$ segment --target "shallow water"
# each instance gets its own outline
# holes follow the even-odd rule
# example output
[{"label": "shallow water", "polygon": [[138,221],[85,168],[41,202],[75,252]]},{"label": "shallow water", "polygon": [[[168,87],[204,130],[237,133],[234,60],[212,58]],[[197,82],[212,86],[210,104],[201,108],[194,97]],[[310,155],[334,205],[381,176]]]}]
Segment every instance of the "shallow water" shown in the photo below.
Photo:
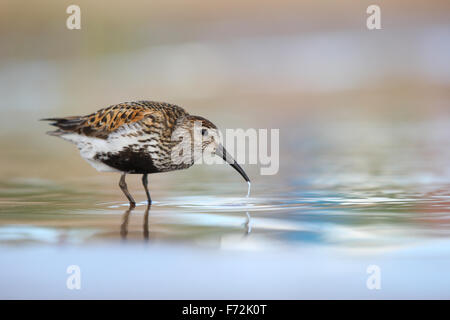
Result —
[{"label": "shallow water", "polygon": [[[32,11],[27,19],[7,18],[22,22],[38,16],[40,20],[29,28],[30,36],[15,31],[1,42],[26,52],[0,62],[0,298],[227,298],[231,299],[324,298],[450,298],[450,107],[449,20],[443,18],[450,11],[436,7],[433,15],[414,26],[403,16],[386,24],[386,29],[370,32],[360,25],[366,8],[340,7],[347,13],[339,19],[354,19],[356,27],[336,27],[325,8],[319,10],[324,21],[318,21],[309,10],[294,12],[289,8],[275,20],[253,16],[253,5],[241,20],[223,16],[223,21],[192,21],[159,15],[157,8],[136,11],[152,14],[156,18],[121,19],[121,23],[133,24],[120,35],[131,40],[119,48],[117,19],[111,17],[112,42],[108,44],[107,24],[98,19],[82,29],[95,30],[74,39],[65,32],[35,34],[36,26],[48,20]],[[229,165],[199,166],[178,172],[150,175],[149,185],[154,203],[148,209],[139,176],[127,176],[128,186],[138,205],[132,212],[118,186],[119,175],[98,173],[81,159],[73,144],[45,135],[48,125],[37,120],[41,118],[89,113],[113,103],[144,99],[182,104],[190,113],[204,116],[222,128],[272,128],[280,130],[279,173],[269,176],[260,175],[260,165],[242,165],[253,183],[249,197],[246,182]],[[81,272],[81,290],[69,290],[66,285],[69,265],[79,265]],[[367,268],[374,265],[381,269],[381,290],[369,290]],[[135,25],[134,21],[151,21],[155,26]],[[442,15],[443,23],[434,24],[436,11]],[[24,50],[27,43],[36,43],[36,50]],[[311,20],[321,28],[302,25]],[[200,11],[198,5],[185,10]],[[105,13],[102,5],[96,14]],[[421,6],[416,12],[426,14]]]},{"label": "shallow water", "polygon": [[[0,184],[0,238],[2,257],[0,280],[2,284],[1,297],[6,298],[41,297],[92,298],[344,298],[449,297],[450,235],[449,150],[441,147],[450,137],[446,117],[418,121],[394,123],[360,122],[356,119],[338,124],[322,124],[326,131],[312,127],[289,128],[289,135],[281,133],[280,173],[274,176],[259,176],[257,166],[245,166],[253,182],[251,194],[247,197],[247,187],[241,177],[229,166],[199,167],[176,173],[151,176],[150,185],[154,202],[148,209],[138,177],[128,176],[130,190],[140,202],[131,212],[117,185],[118,176],[97,174],[78,158],[67,158],[66,167],[81,165],[85,175],[49,179],[21,177],[6,179]],[[83,276],[83,289],[75,292],[65,287],[67,265],[80,265]],[[367,290],[367,269],[370,265],[380,266],[383,277],[381,290]],[[54,140],[62,148],[69,150],[74,146]]]}]

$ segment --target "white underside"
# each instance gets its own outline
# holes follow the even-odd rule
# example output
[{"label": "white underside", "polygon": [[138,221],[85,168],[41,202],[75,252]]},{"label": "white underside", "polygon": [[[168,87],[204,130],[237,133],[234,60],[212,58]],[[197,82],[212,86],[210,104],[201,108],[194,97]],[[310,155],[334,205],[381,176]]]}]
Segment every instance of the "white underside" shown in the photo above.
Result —
[{"label": "white underside", "polygon": [[97,170],[101,172],[120,172],[120,171],[107,165],[100,161],[93,158],[98,154],[105,153],[117,153],[121,151],[125,148],[135,144],[141,145],[137,140],[153,139],[153,141],[149,143],[148,152],[153,151],[156,147],[157,144],[156,135],[140,135],[137,137],[131,135],[140,129],[140,126],[134,125],[124,125],[113,133],[106,139],[102,139],[71,133],[61,135],[61,138],[76,144],[80,151],[80,155],[92,166]]},{"label": "white underside", "polygon": [[96,160],[88,159],[84,158],[88,163],[98,171],[101,172],[120,172],[120,171],[107,165],[102,162]]}]

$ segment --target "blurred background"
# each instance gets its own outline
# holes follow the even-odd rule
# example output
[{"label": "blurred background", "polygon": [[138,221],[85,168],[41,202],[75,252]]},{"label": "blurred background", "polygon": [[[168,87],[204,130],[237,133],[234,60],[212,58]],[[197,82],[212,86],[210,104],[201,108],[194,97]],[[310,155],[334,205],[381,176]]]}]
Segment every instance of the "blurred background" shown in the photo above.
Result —
[{"label": "blurred background", "polygon": [[[0,1],[0,221],[0,298],[97,298],[101,297],[168,298],[430,298],[449,298],[450,234],[450,3],[446,1],[264,1],[159,1],[33,1]],[[154,204],[145,224],[145,202],[129,214],[115,174],[96,173],[80,156],[75,146],[44,134],[50,127],[39,118],[87,114],[109,105],[132,100],[165,101],[183,106],[188,112],[208,118],[221,128],[280,129],[280,169],[277,175],[261,177],[258,165],[243,166],[253,181],[251,197],[246,200],[247,187],[237,173],[227,166],[197,166],[185,171],[152,175],[149,179]],[[94,285],[75,293],[65,288],[66,265],[79,263]],[[365,287],[367,265],[376,263],[386,272],[386,286],[376,294]],[[67,7],[73,3],[81,7],[81,30],[66,29]],[[380,5],[382,30],[366,29],[367,9],[370,4]],[[138,201],[146,199],[138,177],[128,177],[129,189]],[[106,281],[120,273],[122,281],[114,287]],[[151,283],[158,283],[159,291],[150,290]]]}]

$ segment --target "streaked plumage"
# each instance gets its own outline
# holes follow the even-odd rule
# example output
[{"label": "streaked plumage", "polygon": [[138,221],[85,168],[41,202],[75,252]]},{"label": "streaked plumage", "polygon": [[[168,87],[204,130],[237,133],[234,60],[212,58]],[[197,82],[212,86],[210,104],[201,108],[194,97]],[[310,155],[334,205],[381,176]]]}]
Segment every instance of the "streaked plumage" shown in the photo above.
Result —
[{"label": "streaked plumage", "polygon": [[[174,139],[174,130],[183,129],[193,137],[194,122],[200,121],[203,135],[208,130],[217,130],[216,126],[208,120],[198,116],[189,115],[183,108],[172,104],[148,101],[138,101],[118,104],[105,108],[86,116],[80,116],[61,118],[44,118],[59,129],[47,133],[51,135],[57,136],[76,144],[82,157],[99,171],[122,172],[121,187],[131,204],[135,204],[126,187],[125,178],[126,173],[137,174],[143,174],[143,183],[146,188],[147,174],[183,169],[190,167],[195,161],[194,156],[186,156],[182,159],[174,159],[174,148],[180,143],[180,139]],[[206,134],[202,143],[203,151],[211,142],[215,152],[231,164],[248,181],[248,177],[235,161],[231,159],[219,142]],[[151,202],[150,196],[147,191],[149,203]]]}]

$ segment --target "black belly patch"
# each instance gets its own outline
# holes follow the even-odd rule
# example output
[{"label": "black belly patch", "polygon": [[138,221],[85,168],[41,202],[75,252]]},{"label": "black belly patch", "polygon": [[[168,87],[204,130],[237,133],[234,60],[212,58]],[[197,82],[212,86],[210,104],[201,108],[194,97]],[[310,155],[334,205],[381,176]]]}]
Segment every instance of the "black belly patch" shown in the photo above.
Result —
[{"label": "black belly patch", "polygon": [[147,152],[135,151],[130,148],[126,148],[121,151],[117,153],[103,153],[95,155],[94,159],[100,161],[105,164],[120,171],[136,174],[147,174],[161,172],[161,170],[157,169],[154,165],[151,155]]}]

